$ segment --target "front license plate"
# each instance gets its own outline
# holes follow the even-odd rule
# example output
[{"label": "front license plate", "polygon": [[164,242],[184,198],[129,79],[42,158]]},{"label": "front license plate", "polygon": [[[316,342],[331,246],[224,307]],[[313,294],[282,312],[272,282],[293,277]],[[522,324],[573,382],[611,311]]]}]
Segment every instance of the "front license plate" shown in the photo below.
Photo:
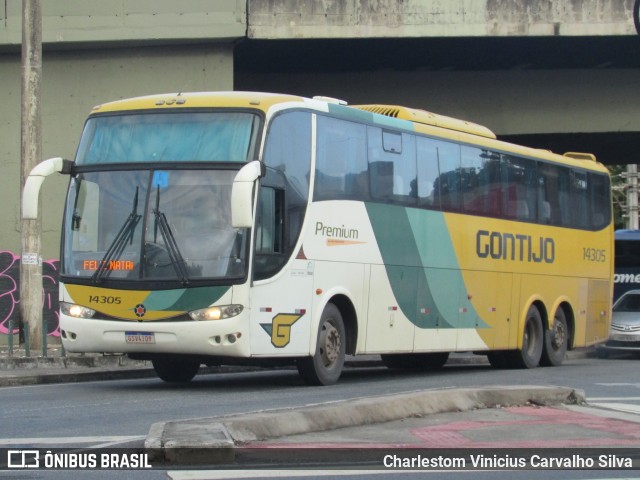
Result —
[{"label": "front license plate", "polygon": [[135,344],[155,344],[155,337],[154,333],[150,332],[125,332],[125,339],[126,343]]}]

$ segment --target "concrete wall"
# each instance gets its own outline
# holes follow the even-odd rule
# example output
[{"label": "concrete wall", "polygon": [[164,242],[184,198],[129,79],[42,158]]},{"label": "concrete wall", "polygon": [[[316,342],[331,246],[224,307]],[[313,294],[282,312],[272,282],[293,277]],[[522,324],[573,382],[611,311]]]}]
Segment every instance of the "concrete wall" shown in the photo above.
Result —
[{"label": "concrete wall", "polygon": [[343,99],[352,104],[363,103],[387,103],[419,108],[480,123],[500,135],[590,132],[636,132],[640,130],[640,69],[615,69],[589,70],[572,69],[566,70],[442,71],[380,71],[329,73],[256,73],[236,78],[236,87],[243,89],[259,89],[267,91],[281,91],[308,96],[325,95]]},{"label": "concrete wall", "polygon": [[[84,121],[94,105],[111,100],[153,93],[206,90],[233,90],[233,56],[231,44],[215,44],[209,45],[119,48],[70,51],[45,51],[43,65],[43,158],[58,156],[73,159]],[[0,251],[20,252],[19,194],[20,162],[20,118],[21,63],[20,54],[6,54],[0,55],[0,142],[0,206]],[[59,258],[59,242],[63,200],[68,177],[57,176],[48,178],[43,187],[43,259]]]},{"label": "concrete wall", "polygon": [[[108,42],[118,44],[137,42],[152,43],[172,41],[181,42],[195,40],[233,40],[246,34],[246,0],[42,0],[43,44],[67,45]],[[21,45],[21,22],[22,0],[3,0],[0,4],[0,45]]]},{"label": "concrete wall", "polygon": [[549,36],[622,35],[635,34],[632,14],[633,0],[403,0],[305,0],[265,0],[249,2],[249,37],[259,39],[316,38],[430,37],[509,36]]}]

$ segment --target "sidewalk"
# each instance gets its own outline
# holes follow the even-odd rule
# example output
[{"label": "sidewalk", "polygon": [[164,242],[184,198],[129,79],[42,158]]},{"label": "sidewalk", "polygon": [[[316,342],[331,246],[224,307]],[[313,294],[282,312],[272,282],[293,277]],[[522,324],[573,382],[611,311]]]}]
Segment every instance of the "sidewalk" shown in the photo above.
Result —
[{"label": "sidewalk", "polygon": [[38,384],[104,380],[130,378],[141,378],[155,376],[151,366],[150,362],[136,361],[122,355],[76,354],[68,354],[62,357],[60,346],[49,346],[46,357],[42,357],[42,351],[31,351],[31,357],[26,357],[24,348],[14,348],[11,357],[7,346],[0,346],[0,387]]},{"label": "sidewalk", "polygon": [[[144,444],[153,461],[173,465],[208,465],[224,468],[334,468],[339,465],[360,465],[368,469],[383,469],[390,458],[428,457],[449,459],[485,455],[490,463],[495,458],[521,457],[530,463],[538,457],[564,458],[574,462],[569,468],[603,467],[599,462],[616,458],[617,462],[604,468],[640,470],[640,416],[587,406],[582,392],[566,387],[532,386],[524,387],[496,386],[488,387],[422,391],[356,399],[328,404],[239,415],[157,423],[152,427]],[[403,468],[407,466],[401,461],[391,468]],[[581,458],[587,463],[574,463]],[[599,460],[593,464],[588,463],[594,458]]]}]

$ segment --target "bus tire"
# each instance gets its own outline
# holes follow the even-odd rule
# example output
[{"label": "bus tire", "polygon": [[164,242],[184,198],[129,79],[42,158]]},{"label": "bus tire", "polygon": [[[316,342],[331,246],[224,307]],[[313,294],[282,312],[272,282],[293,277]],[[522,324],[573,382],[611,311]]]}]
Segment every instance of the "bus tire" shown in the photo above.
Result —
[{"label": "bus tire", "polygon": [[527,313],[523,333],[523,342],[521,350],[516,350],[511,352],[511,363],[514,368],[528,369],[538,367],[542,354],[544,342],[544,334],[543,330],[542,319],[538,309],[535,305],[531,305]]},{"label": "bus tire", "polygon": [[543,366],[558,366],[562,364],[565,358],[568,347],[569,337],[568,327],[565,314],[563,308],[559,306],[555,313],[552,328],[550,329],[544,329],[544,345],[540,363]]},{"label": "bus tire", "polygon": [[198,371],[200,366],[199,362],[191,360],[176,358],[162,358],[152,360],[153,367],[158,377],[168,383],[188,383],[194,378]]},{"label": "bus tire", "polygon": [[341,375],[345,359],[346,345],[346,337],[344,323],[339,309],[333,304],[329,302],[323,312],[319,324],[315,352],[313,356],[301,358],[297,362],[297,369],[304,382],[308,385],[331,385],[336,383]]}]

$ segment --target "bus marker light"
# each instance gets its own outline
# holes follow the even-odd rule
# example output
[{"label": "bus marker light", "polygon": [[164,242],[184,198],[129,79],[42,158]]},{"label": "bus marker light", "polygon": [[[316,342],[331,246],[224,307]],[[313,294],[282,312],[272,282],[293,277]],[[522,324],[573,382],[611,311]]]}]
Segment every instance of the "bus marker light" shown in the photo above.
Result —
[{"label": "bus marker light", "polygon": [[317,288],[315,293],[317,294],[315,295],[321,295],[323,292],[323,290],[319,288]]}]

